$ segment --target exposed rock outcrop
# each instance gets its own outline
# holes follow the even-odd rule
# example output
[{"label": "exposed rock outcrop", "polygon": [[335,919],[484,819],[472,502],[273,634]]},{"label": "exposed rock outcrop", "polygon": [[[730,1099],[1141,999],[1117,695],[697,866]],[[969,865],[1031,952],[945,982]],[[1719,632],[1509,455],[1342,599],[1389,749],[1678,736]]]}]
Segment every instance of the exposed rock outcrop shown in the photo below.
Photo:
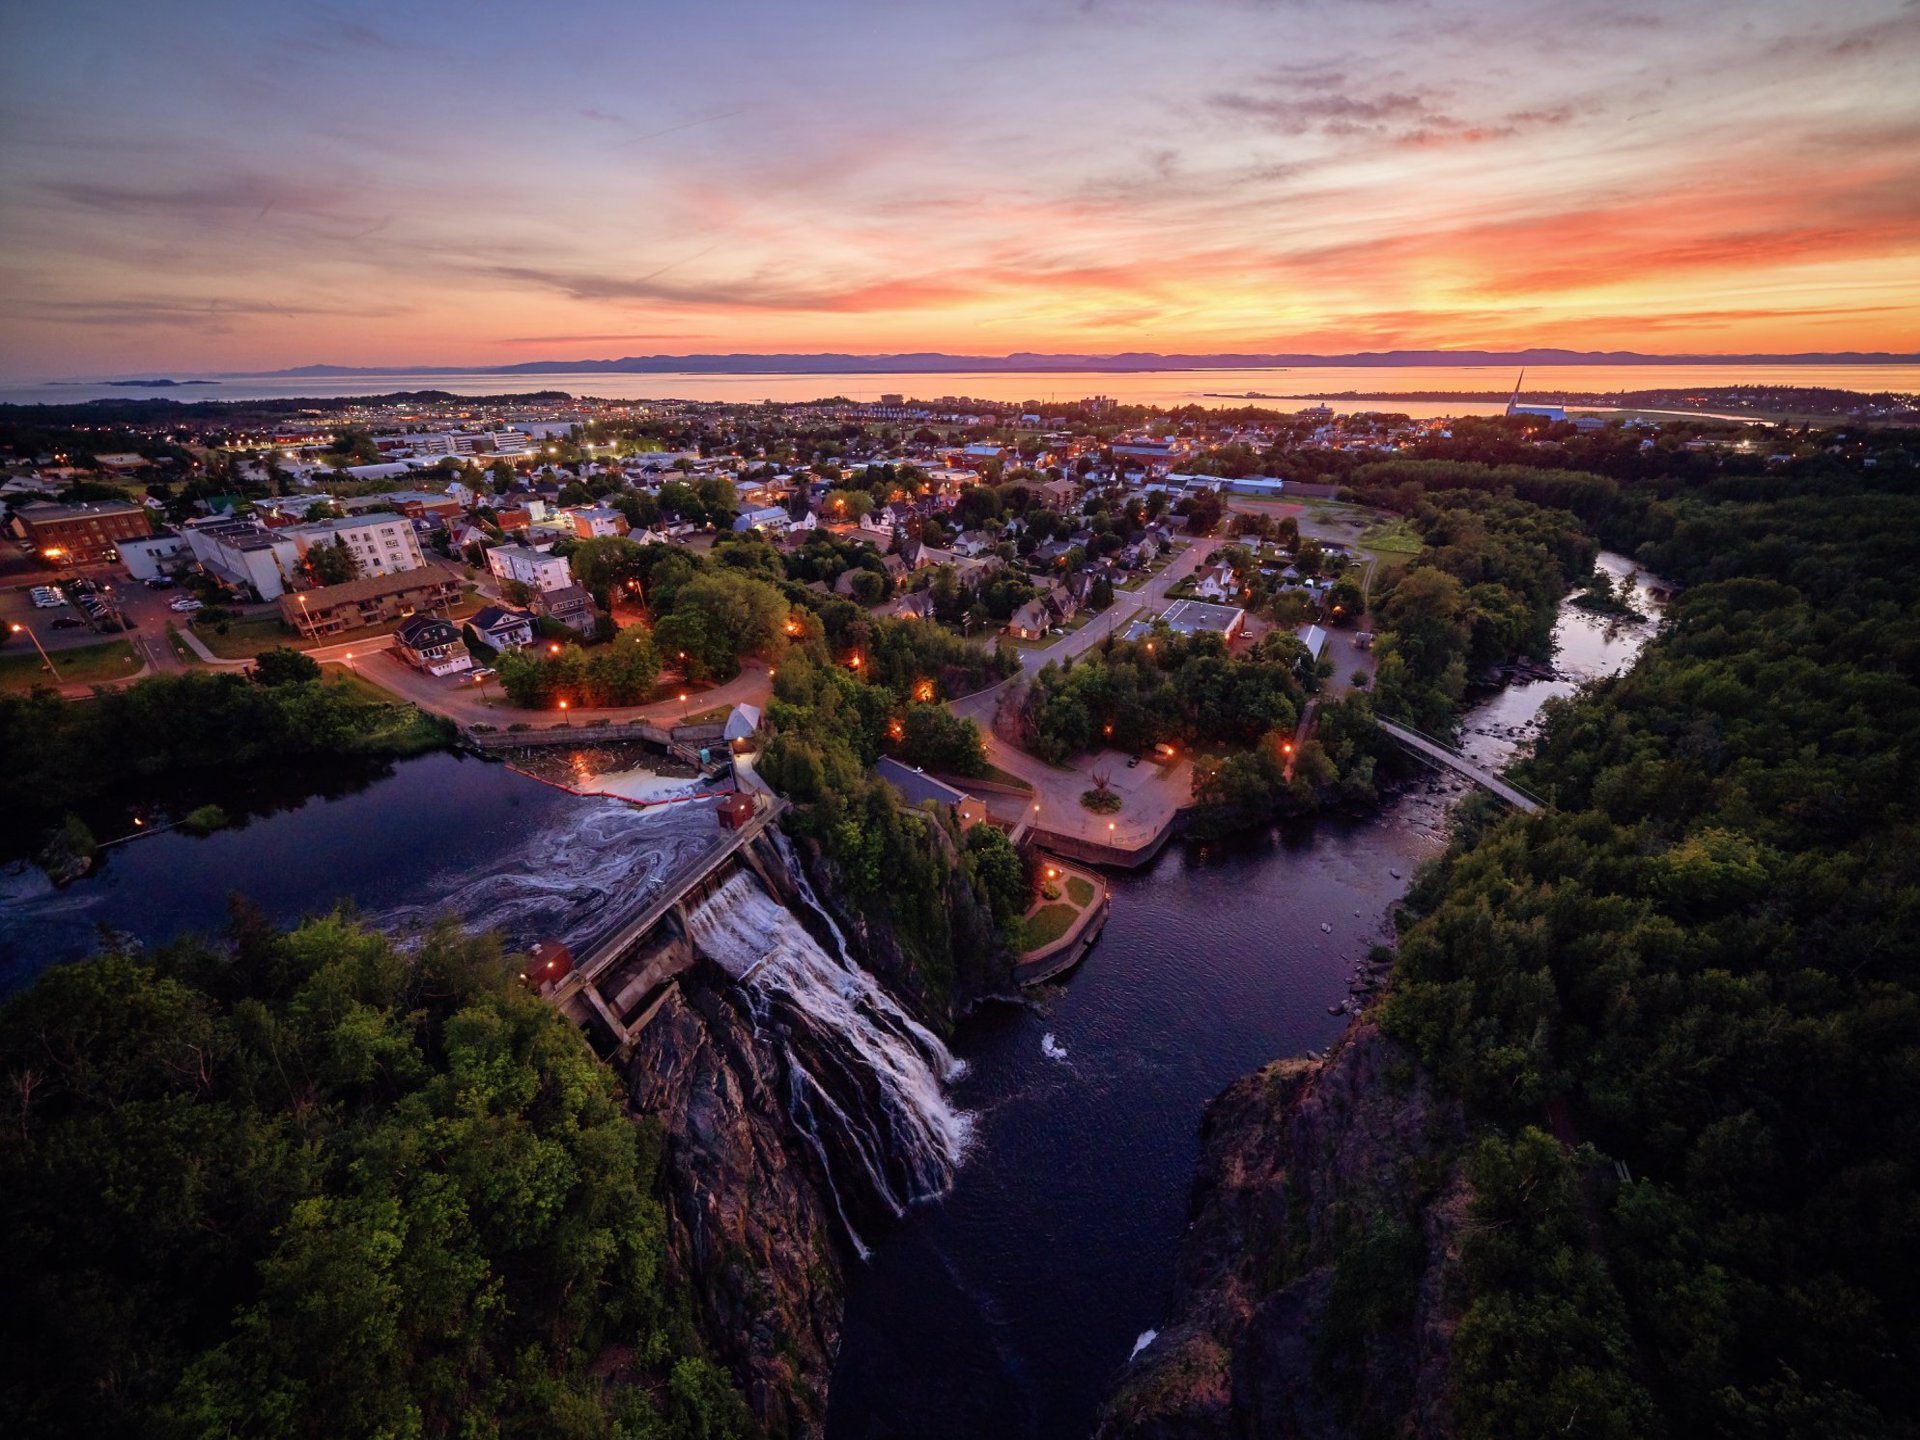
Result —
[{"label": "exposed rock outcrop", "polygon": [[694,1297],[696,1322],[736,1377],[757,1419],[770,1436],[814,1437],[822,1434],[827,1386],[838,1345],[844,1280],[835,1220],[819,1169],[792,1139],[772,1051],[757,1041],[736,989],[703,964],[681,977],[639,1039],[626,1073],[631,1105],[637,1113],[656,1118],[665,1129],[664,1183],[669,1225],[668,1250],[677,1285]]},{"label": "exposed rock outcrop", "polygon": [[1176,1437],[1309,1437],[1313,1440],[1379,1435],[1440,1436],[1449,1432],[1446,1357],[1455,1319],[1447,1291],[1468,1194],[1453,1157],[1465,1132],[1458,1105],[1438,1097],[1408,1055],[1362,1018],[1323,1061],[1284,1060],[1239,1080],[1211,1102],[1205,1114],[1191,1228],[1182,1245],[1174,1304],[1160,1334],[1129,1363],[1098,1427],[1105,1440],[1172,1440]]}]

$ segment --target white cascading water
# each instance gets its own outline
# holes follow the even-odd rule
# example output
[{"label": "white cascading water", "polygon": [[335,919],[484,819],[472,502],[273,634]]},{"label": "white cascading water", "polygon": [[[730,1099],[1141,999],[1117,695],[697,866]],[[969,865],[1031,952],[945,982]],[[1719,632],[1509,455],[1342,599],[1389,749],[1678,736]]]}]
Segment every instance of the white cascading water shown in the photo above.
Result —
[{"label": "white cascading water", "polygon": [[[832,927],[841,954],[831,956],[749,872],[732,875],[690,915],[691,937],[697,949],[723,967],[746,991],[764,1034],[804,1029],[811,1065],[792,1042],[784,1046],[791,1115],[834,1181],[823,1126],[831,1128],[833,1149],[852,1158],[876,1197],[898,1216],[912,1203],[945,1192],[964,1153],[972,1121],[947,1101],[943,1084],[965,1071],[938,1038],[908,1015],[846,951],[843,937]],[[862,1255],[866,1249],[849,1223],[848,1231]],[[848,1220],[836,1185],[834,1200]],[[792,870],[804,890],[805,879],[796,866]]]}]

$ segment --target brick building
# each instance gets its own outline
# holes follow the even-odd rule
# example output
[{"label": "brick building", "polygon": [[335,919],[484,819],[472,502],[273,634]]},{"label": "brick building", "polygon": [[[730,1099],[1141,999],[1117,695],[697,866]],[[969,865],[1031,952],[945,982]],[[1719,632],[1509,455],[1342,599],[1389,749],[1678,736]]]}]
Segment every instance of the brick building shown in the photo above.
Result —
[{"label": "brick building", "polygon": [[420,568],[395,574],[362,576],[345,583],[279,596],[278,604],[283,620],[300,635],[312,637],[367,627],[412,615],[447,610],[463,596],[460,576],[440,565],[430,563]]},{"label": "brick building", "polygon": [[111,560],[117,557],[116,541],[145,538],[153,534],[148,510],[138,503],[95,502],[69,505],[47,502],[22,506],[15,511],[12,526],[15,536],[29,542],[42,558],[57,564],[84,564]]}]

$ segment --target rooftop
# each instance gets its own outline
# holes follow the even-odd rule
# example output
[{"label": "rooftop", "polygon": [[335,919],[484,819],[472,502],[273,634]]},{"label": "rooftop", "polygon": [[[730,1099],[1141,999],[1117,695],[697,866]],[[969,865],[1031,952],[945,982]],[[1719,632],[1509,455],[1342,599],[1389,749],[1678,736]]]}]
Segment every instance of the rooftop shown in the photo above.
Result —
[{"label": "rooftop", "polygon": [[459,585],[459,575],[441,565],[430,562],[422,567],[390,574],[361,576],[349,581],[282,597],[283,607],[287,603],[317,607],[375,599],[431,585],[442,584]]},{"label": "rooftop", "polygon": [[963,792],[889,756],[882,756],[876,764],[874,774],[896,792],[905,803],[916,806],[927,801],[950,806],[957,805],[968,798]]}]

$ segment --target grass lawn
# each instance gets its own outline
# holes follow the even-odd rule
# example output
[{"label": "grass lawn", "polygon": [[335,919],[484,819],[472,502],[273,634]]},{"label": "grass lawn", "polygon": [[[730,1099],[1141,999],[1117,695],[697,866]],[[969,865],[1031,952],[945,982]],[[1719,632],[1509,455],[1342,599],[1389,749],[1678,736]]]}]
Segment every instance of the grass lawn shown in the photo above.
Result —
[{"label": "grass lawn", "polygon": [[[103,644],[55,652],[53,663],[58,669],[60,684],[95,684],[124,678],[138,672],[139,665],[130,642],[117,640]],[[54,677],[47,672],[39,655],[30,645],[21,646],[16,641],[0,659],[0,692],[27,693],[40,684],[54,685]]]},{"label": "grass lawn", "polygon": [[181,636],[177,627],[169,621],[166,627],[167,642],[176,657],[191,668],[203,663],[196,652],[192,650]]},{"label": "grass lawn", "polygon": [[680,725],[698,725],[723,722],[731,712],[732,706],[721,705],[691,714],[673,723]]},{"label": "grass lawn", "polygon": [[1094,900],[1095,891],[1092,882],[1078,875],[1068,877],[1067,892],[1069,899],[1077,906],[1083,909]]},{"label": "grass lawn", "polygon": [[1044,906],[1024,918],[1024,937],[1028,949],[1037,949],[1058,939],[1067,932],[1081,912],[1078,907],[1062,902],[1056,902]]},{"label": "grass lawn", "polygon": [[1395,517],[1390,520],[1373,524],[1362,533],[1357,542],[1361,547],[1376,553],[1419,554],[1425,547],[1425,543],[1404,517]]},{"label": "grass lawn", "polygon": [[1371,604],[1374,591],[1408,565],[1414,556],[1405,552],[1385,551],[1375,555],[1376,563],[1368,577],[1367,586],[1369,604]]},{"label": "grass lawn", "polygon": [[329,665],[323,667],[322,682],[331,688],[366,702],[391,705],[396,703],[394,695],[376,684],[346,670],[343,666]]},{"label": "grass lawn", "polygon": [[[226,633],[220,633],[215,624],[193,624],[193,632],[215,656],[222,659],[247,659],[274,647],[311,648],[312,642],[303,641],[284,626],[276,612],[233,618],[225,622]],[[328,644],[338,637],[327,637]]]},{"label": "grass lawn", "polygon": [[1020,777],[996,766],[988,764],[982,778],[1030,792],[1032,788],[1031,784]]}]

